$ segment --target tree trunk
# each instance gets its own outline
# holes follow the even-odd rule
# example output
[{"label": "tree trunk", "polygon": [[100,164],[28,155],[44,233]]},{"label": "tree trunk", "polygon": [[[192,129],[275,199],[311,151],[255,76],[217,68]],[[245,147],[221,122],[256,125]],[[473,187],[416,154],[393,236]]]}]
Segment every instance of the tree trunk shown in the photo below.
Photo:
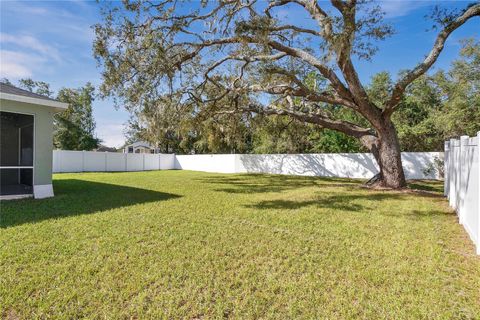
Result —
[{"label": "tree trunk", "polygon": [[404,188],[407,186],[403,169],[401,157],[400,147],[396,130],[390,119],[387,119],[378,134],[377,142],[371,145],[370,149],[374,156],[379,166],[379,173],[377,178],[372,181],[373,186],[396,189]]}]

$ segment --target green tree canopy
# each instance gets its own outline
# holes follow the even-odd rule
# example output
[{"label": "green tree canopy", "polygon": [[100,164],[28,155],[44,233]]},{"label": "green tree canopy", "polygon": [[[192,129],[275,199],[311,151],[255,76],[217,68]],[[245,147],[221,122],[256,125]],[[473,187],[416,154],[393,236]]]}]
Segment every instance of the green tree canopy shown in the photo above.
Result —
[{"label": "green tree canopy", "polygon": [[[449,70],[440,70],[431,75],[424,75],[415,80],[407,89],[399,105],[399,110],[392,116],[397,129],[402,151],[442,151],[446,140],[464,135],[475,136],[480,129],[480,41],[469,39],[462,42],[461,56],[453,62]],[[368,89],[369,97],[378,103],[382,103],[392,89],[393,84],[390,75],[385,71],[374,76]]]},{"label": "green tree canopy", "polygon": [[[355,138],[374,155],[380,169],[376,181],[377,185],[402,189],[406,184],[401,158],[399,139],[391,116],[397,111],[409,85],[428,71],[438,58],[448,37],[470,19],[480,16],[480,4],[465,5],[461,11],[440,10],[433,17],[440,29],[426,57],[419,57],[420,62],[398,78],[384,103],[376,104],[369,96],[359,77],[354,63],[355,59],[372,59],[376,50],[376,42],[387,39],[394,31],[383,19],[381,7],[369,1],[331,0],[330,6],[318,0],[246,1],[239,0],[215,2],[204,1],[185,4],[172,0],[157,2],[134,0],[117,3],[109,3],[103,8],[104,20],[95,26],[94,54],[103,70],[102,94],[119,97],[129,110],[137,109],[170,93],[174,92],[182,96],[181,101],[194,101],[197,108],[210,107],[213,101],[234,100],[245,95],[249,96],[246,104],[216,104],[217,112],[247,112],[264,116],[285,116],[320,127],[338,131]],[[293,5],[311,18],[312,23],[305,23],[304,18],[285,21],[274,13]],[[346,109],[358,115],[362,122],[353,122],[336,116],[344,113],[332,113],[329,107]],[[209,86],[215,87],[215,95],[204,93]],[[311,73],[318,73],[323,79],[310,78]]]},{"label": "green tree canopy", "polygon": [[70,105],[64,112],[56,114],[55,118],[55,123],[54,144],[56,148],[64,150],[91,150],[97,148],[101,140],[95,137],[95,122],[93,116],[92,103],[94,100],[95,89],[89,82],[85,86],[75,89],[63,88],[58,92],[57,99]]},{"label": "green tree canopy", "polygon": [[[26,90],[58,100],[62,102],[68,103],[68,107],[65,111],[54,114],[54,136],[53,141],[54,147],[64,150],[91,150],[97,148],[101,140],[95,137],[95,122],[93,116],[92,104],[95,98],[95,89],[93,85],[89,83],[82,87],[74,89],[70,88],[62,88],[55,97],[54,91],[50,89],[50,84],[42,81],[36,81],[29,79],[19,79],[18,86]],[[8,79],[4,78],[1,81],[8,84],[12,84]]]},{"label": "green tree canopy", "polygon": [[[363,152],[367,151],[357,140],[340,132],[319,127],[297,119],[280,116],[249,115],[230,113],[216,114],[214,100],[207,105],[199,106],[193,103],[180,103],[178,97],[161,99],[161,105],[150,105],[133,116],[130,125],[130,132],[134,140],[146,140],[156,145],[164,152],[189,153],[292,153]],[[440,70],[431,75],[422,75],[407,88],[397,112],[391,117],[397,128],[401,151],[441,151],[445,140],[462,135],[475,135],[480,129],[479,75],[480,65],[480,42],[472,39],[462,41],[461,57],[453,62],[449,70]],[[367,92],[371,100],[380,105],[386,103],[393,88],[393,80],[389,73],[381,72],[373,76],[367,88]],[[347,109],[334,106],[325,106],[326,110],[338,118],[348,121],[365,124],[366,120],[357,114]],[[323,78],[317,73],[311,73],[306,76],[305,82],[311,89]],[[226,98],[221,101],[222,105],[236,103]],[[242,104],[248,103],[248,97],[241,97]]]}]

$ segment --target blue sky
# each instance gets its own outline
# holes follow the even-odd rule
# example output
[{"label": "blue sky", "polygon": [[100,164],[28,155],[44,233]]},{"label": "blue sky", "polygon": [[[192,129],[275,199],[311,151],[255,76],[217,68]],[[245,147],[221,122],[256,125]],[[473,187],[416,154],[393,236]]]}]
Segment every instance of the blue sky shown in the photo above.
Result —
[{"label": "blue sky", "polygon": [[[89,81],[96,85],[101,84],[100,72],[92,55],[93,32],[91,26],[100,21],[99,5],[92,1],[0,1],[0,78],[6,77],[13,81],[27,77],[48,82],[55,91],[63,87],[79,87]],[[361,61],[356,64],[361,79],[366,83],[373,74],[382,71],[388,71],[395,75],[399,70],[413,67],[430,50],[436,35],[435,31],[424,32],[433,24],[424,18],[434,4],[451,7],[464,7],[469,1],[407,1],[397,0],[381,2],[388,20],[395,28],[397,34],[380,44],[380,50],[372,62]],[[115,110],[111,101],[96,100],[94,104],[94,114],[97,125],[97,135],[109,146],[120,146],[124,143],[123,128],[129,116],[124,110]],[[451,61],[457,57],[460,48],[459,40],[469,37],[480,38],[480,18],[475,18],[453,33],[433,70],[448,68]],[[295,12],[279,12],[289,19],[295,19]]]}]

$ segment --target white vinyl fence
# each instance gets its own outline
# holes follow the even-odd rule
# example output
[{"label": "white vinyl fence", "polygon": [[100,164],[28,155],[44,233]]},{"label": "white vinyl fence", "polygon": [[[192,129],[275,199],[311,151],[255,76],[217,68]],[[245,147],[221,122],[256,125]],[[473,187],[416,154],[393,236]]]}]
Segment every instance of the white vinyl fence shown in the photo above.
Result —
[{"label": "white vinyl fence", "polygon": [[[262,173],[330,177],[360,178],[367,179],[373,177],[378,171],[378,167],[372,155],[368,153],[340,153],[336,154],[265,154],[261,155],[247,154],[196,155],[176,155],[175,160],[175,169],[223,173]],[[406,152],[401,155],[407,179],[440,179],[441,175],[436,165],[436,159],[443,159],[443,152]]]},{"label": "white vinyl fence", "polygon": [[[367,179],[373,177],[378,171],[378,167],[372,155],[367,153],[310,154],[265,154],[261,155],[249,154],[182,155],[168,154],[146,154],[103,152],[54,150],[53,155],[53,172],[57,173],[68,172],[103,172],[160,170],[177,169],[221,173],[262,173],[313,176],[357,178]],[[407,179],[440,179],[441,175],[436,165],[436,159],[443,159],[443,152],[407,152],[402,154],[403,165]]]},{"label": "white vinyl fence", "polygon": [[465,229],[476,246],[476,251],[480,256],[480,154],[480,131],[476,137],[461,136],[460,140],[453,139],[445,142],[445,195],[448,197],[450,206],[456,210],[459,218],[459,223],[463,225]]},{"label": "white vinyl fence", "polygon": [[53,150],[53,172],[57,173],[66,172],[103,172],[126,171],[138,171],[174,169],[175,159],[175,154],[144,154],[126,153],[104,152],[79,151]]}]

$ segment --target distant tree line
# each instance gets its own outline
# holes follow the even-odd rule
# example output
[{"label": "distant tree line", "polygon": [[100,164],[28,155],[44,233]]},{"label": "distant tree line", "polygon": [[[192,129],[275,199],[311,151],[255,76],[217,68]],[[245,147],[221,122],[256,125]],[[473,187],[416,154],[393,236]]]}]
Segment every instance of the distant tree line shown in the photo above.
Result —
[{"label": "distant tree line", "polygon": [[[51,89],[48,83],[41,81],[35,81],[31,79],[22,79],[18,81],[17,86],[23,89],[70,104],[65,111],[55,114],[54,119],[54,135],[53,142],[55,148],[65,150],[89,150],[96,149],[101,141],[95,135],[95,129],[96,125],[93,116],[92,104],[95,98],[95,88],[91,83],[87,83],[83,87],[77,88],[61,88],[56,95]],[[7,79],[2,79],[2,83],[13,84]]]},{"label": "distant tree line", "polygon": [[[131,116],[128,134],[130,140],[146,140],[160,148],[162,152],[173,152],[181,154],[198,153],[304,153],[367,152],[358,140],[337,131],[323,128],[292,118],[258,114],[254,116],[250,114],[209,112],[209,107],[200,108],[185,104],[174,96],[152,104],[146,104]],[[392,118],[397,130],[402,151],[441,151],[445,140],[462,135],[475,135],[480,129],[480,42],[472,40],[464,40],[459,60],[454,61],[448,71],[440,70],[430,75],[423,75],[417,79],[407,88],[397,111]],[[393,88],[394,83],[390,74],[385,71],[373,76],[367,91],[370,98],[380,105],[386,102]],[[348,120],[362,124],[363,119],[350,110],[334,106],[328,106],[328,111],[339,119]],[[245,103],[247,98],[231,101],[226,98],[222,103],[235,105]],[[319,77],[315,73],[307,77]]]}]

